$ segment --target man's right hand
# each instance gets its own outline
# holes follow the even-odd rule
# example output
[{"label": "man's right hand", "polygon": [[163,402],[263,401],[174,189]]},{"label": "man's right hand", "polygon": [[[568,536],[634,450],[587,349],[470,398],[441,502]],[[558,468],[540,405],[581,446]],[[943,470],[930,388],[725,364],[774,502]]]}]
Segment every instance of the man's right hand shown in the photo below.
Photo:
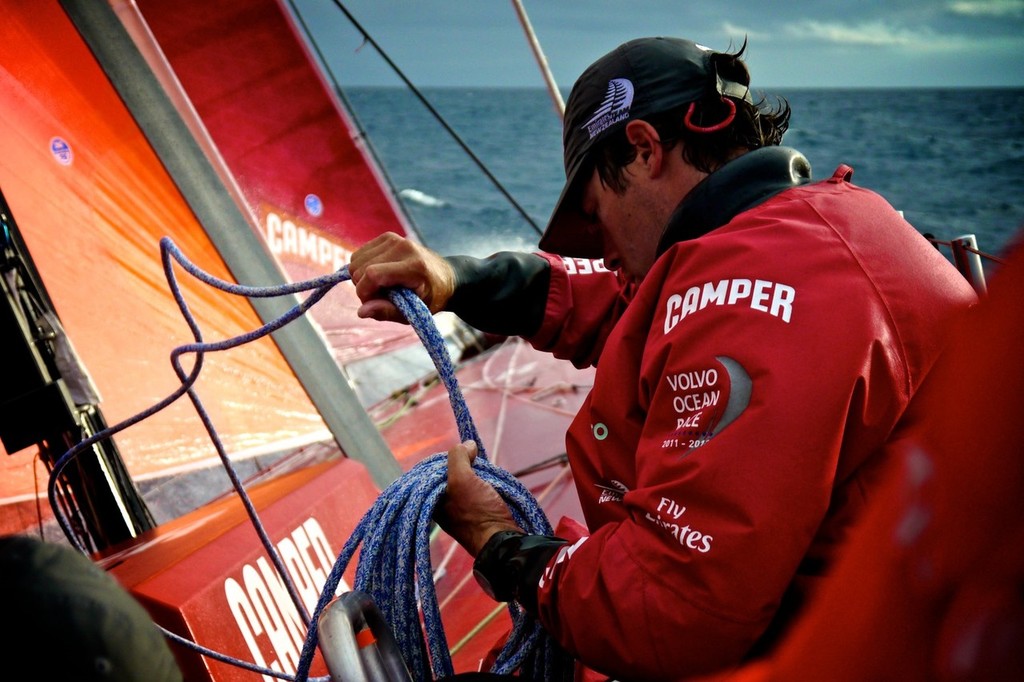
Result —
[{"label": "man's right hand", "polygon": [[386,289],[400,287],[409,289],[422,299],[432,313],[440,312],[454,293],[456,284],[454,271],[449,263],[441,256],[425,247],[388,231],[368,242],[353,253],[349,266],[349,271],[357,293],[362,303],[357,312],[358,317],[390,321],[406,322],[404,316],[387,298]]}]

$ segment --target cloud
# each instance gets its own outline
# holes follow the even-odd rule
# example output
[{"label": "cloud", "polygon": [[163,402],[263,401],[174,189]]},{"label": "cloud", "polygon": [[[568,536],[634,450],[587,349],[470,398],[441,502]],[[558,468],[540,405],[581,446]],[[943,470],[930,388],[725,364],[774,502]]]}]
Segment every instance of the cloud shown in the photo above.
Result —
[{"label": "cloud", "polygon": [[735,39],[741,39],[744,37],[752,40],[769,39],[769,34],[734,24],[727,21],[722,24],[721,29],[724,34],[730,38]]},{"label": "cloud", "polygon": [[997,17],[1024,17],[1024,0],[962,0],[949,3],[948,8],[955,14],[970,16]]},{"label": "cloud", "polygon": [[870,22],[852,25],[835,22],[825,22],[813,20],[804,20],[789,25],[784,29],[787,35],[793,37],[802,37],[833,44],[871,46],[897,46],[908,47],[926,44],[935,40],[934,34],[929,30],[915,32],[909,29],[891,26],[881,21]]}]

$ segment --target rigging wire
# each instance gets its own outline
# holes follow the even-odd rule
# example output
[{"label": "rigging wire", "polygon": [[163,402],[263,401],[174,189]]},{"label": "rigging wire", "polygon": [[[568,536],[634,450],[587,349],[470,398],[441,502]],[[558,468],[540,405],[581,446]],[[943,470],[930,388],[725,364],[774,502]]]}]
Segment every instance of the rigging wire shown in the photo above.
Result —
[{"label": "rigging wire", "polygon": [[398,191],[380,158],[353,106],[338,82],[319,44],[312,37],[312,33],[304,17],[297,8],[294,0],[288,0],[292,15],[301,26],[303,32],[308,38],[307,42],[313,50],[334,88],[334,93],[338,96],[350,118],[357,134],[352,137],[363,144],[368,153],[372,156],[376,166],[407,222],[409,227],[415,232],[420,242],[424,242],[423,236],[404,202],[398,199]]},{"label": "rigging wire", "polygon": [[[511,205],[535,231],[539,236],[543,231],[526,211],[472,150],[462,138],[449,124],[419,89],[405,74],[345,6],[341,0],[332,0],[334,4],[346,17],[353,26],[362,36],[365,42],[371,45],[381,57],[437,121]],[[330,68],[308,28],[295,7],[293,0],[289,0],[293,13],[298,17],[310,42],[314,47],[336,90],[341,92],[341,88],[333,72]]]},{"label": "rigging wire", "polygon": [[[981,257],[996,264],[1003,265],[1007,262],[1005,259],[990,253],[978,249],[964,243],[961,248],[965,251]],[[953,247],[953,240],[941,240],[929,234],[924,235],[933,245],[940,245],[949,248]]]}]

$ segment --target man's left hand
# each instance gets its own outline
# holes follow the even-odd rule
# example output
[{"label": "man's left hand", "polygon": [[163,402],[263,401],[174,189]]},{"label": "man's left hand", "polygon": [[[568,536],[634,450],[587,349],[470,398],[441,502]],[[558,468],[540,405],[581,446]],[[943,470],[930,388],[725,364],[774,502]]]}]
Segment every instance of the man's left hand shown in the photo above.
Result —
[{"label": "man's left hand", "polygon": [[467,441],[451,448],[448,452],[448,479],[447,490],[435,512],[435,521],[474,557],[495,532],[513,530],[522,532],[513,519],[507,505],[495,489],[476,474],[471,465],[477,454],[477,445],[472,441]]}]

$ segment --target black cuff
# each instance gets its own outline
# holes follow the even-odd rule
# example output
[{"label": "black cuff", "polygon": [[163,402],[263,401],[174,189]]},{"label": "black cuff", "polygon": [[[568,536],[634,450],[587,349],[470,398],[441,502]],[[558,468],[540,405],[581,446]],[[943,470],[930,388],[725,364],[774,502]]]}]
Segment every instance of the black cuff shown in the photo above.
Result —
[{"label": "black cuff", "polygon": [[537,609],[537,590],[540,579],[550,559],[568,542],[561,538],[538,535],[527,535],[518,531],[502,531],[492,535],[477,556],[474,565],[474,576],[487,594],[498,601],[516,601],[533,614]]},{"label": "black cuff", "polygon": [[455,271],[456,287],[445,308],[477,329],[494,334],[528,336],[536,332],[542,324],[550,280],[550,267],[548,261],[536,254],[501,252],[484,259],[465,256],[450,256],[445,258]]}]

